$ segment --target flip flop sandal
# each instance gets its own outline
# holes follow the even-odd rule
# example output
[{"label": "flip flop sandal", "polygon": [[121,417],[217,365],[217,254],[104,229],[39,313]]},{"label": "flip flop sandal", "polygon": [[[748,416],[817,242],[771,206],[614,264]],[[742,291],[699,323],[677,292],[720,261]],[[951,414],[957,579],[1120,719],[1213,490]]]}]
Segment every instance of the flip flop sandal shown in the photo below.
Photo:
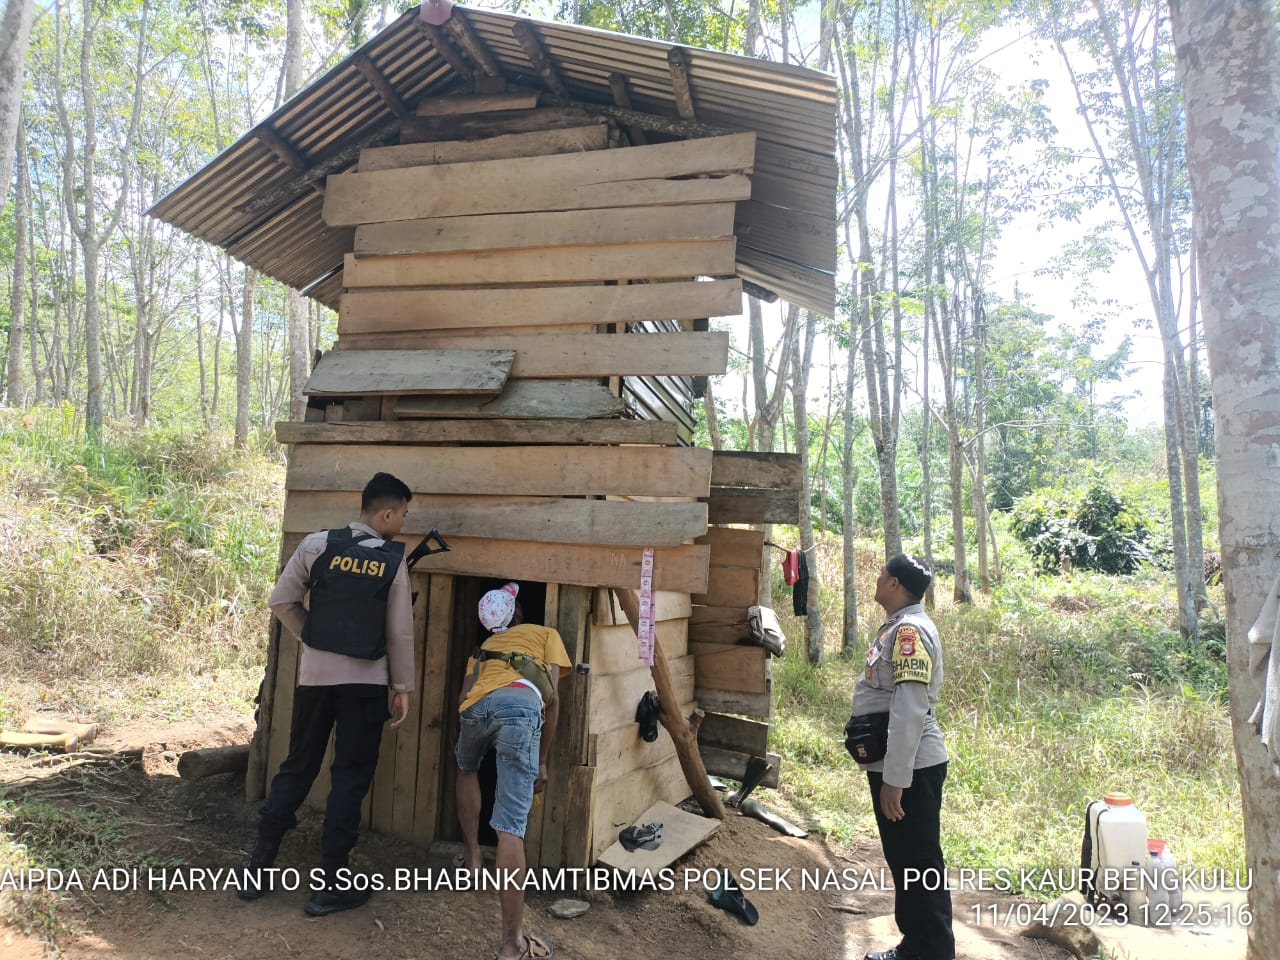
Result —
[{"label": "flip flop sandal", "polygon": [[547,941],[532,934],[524,934],[528,944],[520,960],[545,960],[552,956],[552,945]]},{"label": "flip flop sandal", "polygon": [[728,870],[719,866],[720,883],[709,893],[708,898],[712,905],[740,917],[749,925],[757,925],[759,918],[758,910],[742,893],[739,884]]},{"label": "flip flop sandal", "polygon": [[655,691],[648,691],[643,696],[638,704],[635,719],[640,727],[640,735],[645,742],[654,742],[658,737],[658,728],[660,709],[660,704]]},{"label": "flip flop sandal", "polygon": [[631,852],[637,849],[654,850],[661,846],[663,825],[659,822],[630,826],[622,830],[619,835],[619,840],[627,851]]}]

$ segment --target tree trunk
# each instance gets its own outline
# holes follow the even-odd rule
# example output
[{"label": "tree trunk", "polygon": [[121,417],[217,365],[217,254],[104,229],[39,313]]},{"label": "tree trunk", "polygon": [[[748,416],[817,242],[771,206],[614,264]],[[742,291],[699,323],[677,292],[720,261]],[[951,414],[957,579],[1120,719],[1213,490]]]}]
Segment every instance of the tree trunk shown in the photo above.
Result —
[{"label": "tree trunk", "polygon": [[975,446],[975,462],[972,474],[972,494],[977,539],[980,589],[983,594],[989,594],[991,586],[986,535],[988,516],[985,488],[985,391],[983,358],[985,341],[985,311],[980,298],[975,298],[974,352],[974,375],[975,391],[974,414]]},{"label": "tree trunk", "polygon": [[[297,290],[289,289],[287,297],[289,370],[289,420],[304,421],[307,404],[303,391],[308,378],[311,350],[306,300]],[[284,99],[290,99],[302,86],[302,0],[287,0],[286,37],[283,69],[284,79]]]},{"label": "tree trunk", "polygon": [[704,407],[709,438],[711,449],[717,451],[723,449],[716,410],[712,382],[708,380],[704,396]]},{"label": "tree trunk", "polygon": [[1246,635],[1277,573],[1276,559],[1280,554],[1280,479],[1271,460],[1280,443],[1280,323],[1280,173],[1276,162],[1280,152],[1280,38],[1271,2],[1171,0],[1174,33],[1187,110],[1187,149],[1202,285],[1203,322],[1214,397],[1220,528],[1225,573],[1230,697],[1243,808],[1246,864],[1254,879],[1249,895],[1254,920],[1248,931],[1248,960],[1274,959],[1280,936],[1280,822],[1274,815],[1280,799],[1280,777],[1247,720],[1259,694],[1248,673],[1250,651]]},{"label": "tree trunk", "polygon": [[854,502],[857,474],[853,453],[855,434],[854,385],[856,381],[856,353],[858,340],[855,335],[856,311],[854,306],[855,315],[850,317],[850,330],[843,409],[842,513],[843,579],[843,614],[841,652],[843,656],[852,656],[858,648],[858,620],[856,582],[857,578],[855,540],[856,530]]},{"label": "tree trunk", "polygon": [[[813,344],[817,334],[817,314],[809,309],[803,327],[803,350],[796,350],[792,386],[797,451],[799,455],[802,481],[799,506],[799,518],[801,550],[816,562],[812,516],[812,485],[809,469],[809,432],[807,418],[807,396],[808,374],[812,361]],[[808,581],[807,614],[805,623],[806,655],[810,665],[820,665],[824,659],[823,628],[820,607],[819,579],[814,569]]]},{"label": "tree trunk", "polygon": [[[27,172],[26,137],[19,139],[17,154],[17,181],[14,214],[14,261],[10,295],[11,319],[9,333],[7,375],[6,384],[8,403],[13,406],[23,406],[27,402],[23,362],[25,323],[27,232],[30,202],[29,195],[29,179]],[[6,185],[8,180],[0,180]]]},{"label": "tree trunk", "polygon": [[236,407],[234,433],[235,446],[242,449],[247,446],[249,433],[249,415],[252,373],[252,347],[254,300],[257,272],[250,268],[246,268],[244,277],[243,294],[240,322],[234,327],[236,347]]},{"label": "tree trunk", "polygon": [[8,188],[13,172],[15,145],[21,125],[21,115],[25,61],[31,31],[34,0],[7,0],[0,26],[0,192],[0,205],[7,199]]}]

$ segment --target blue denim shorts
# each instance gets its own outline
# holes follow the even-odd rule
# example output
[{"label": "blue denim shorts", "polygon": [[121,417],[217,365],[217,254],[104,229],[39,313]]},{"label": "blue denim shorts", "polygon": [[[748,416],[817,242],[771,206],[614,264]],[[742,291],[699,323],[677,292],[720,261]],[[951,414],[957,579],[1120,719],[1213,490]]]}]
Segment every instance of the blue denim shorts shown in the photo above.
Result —
[{"label": "blue denim shorts", "polygon": [[460,729],[456,752],[459,769],[467,773],[478,772],[485,755],[492,746],[497,755],[497,780],[491,826],[495,829],[523,838],[534,794],[533,789],[538,773],[540,736],[543,719],[540,699],[536,691],[517,686],[500,688],[491,692],[460,714]]}]

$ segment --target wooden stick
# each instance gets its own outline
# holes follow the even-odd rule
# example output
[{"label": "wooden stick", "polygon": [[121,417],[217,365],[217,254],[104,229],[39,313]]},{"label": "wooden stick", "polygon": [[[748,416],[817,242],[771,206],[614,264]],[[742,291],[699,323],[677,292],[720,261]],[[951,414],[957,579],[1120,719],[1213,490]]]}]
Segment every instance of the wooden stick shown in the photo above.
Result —
[{"label": "wooden stick", "polygon": [[539,101],[542,106],[576,107],[595,115],[605,116],[623,125],[692,139],[727,135],[738,131],[714,125],[671,118],[605,104],[592,103],[564,98],[545,93]]},{"label": "wooden stick", "polygon": [[567,98],[570,94],[552,59],[547,53],[536,30],[529,21],[520,20],[513,22],[511,29],[531,65],[554,94]]},{"label": "wooden stick", "polygon": [[[609,75],[608,80],[614,100],[615,106],[627,111],[633,110],[628,87],[628,79],[623,73],[615,72]],[[628,127],[627,131],[632,143],[639,146],[646,145],[648,141],[643,131],[639,127],[633,128]]]},{"label": "wooden stick", "polygon": [[667,56],[676,106],[681,119],[696,124],[696,116],[688,76],[688,60],[686,51],[682,48],[677,47],[669,50]]},{"label": "wooden stick", "polygon": [[[718,794],[711,785],[697,746],[696,735],[686,718],[680,713],[678,699],[674,691],[666,659],[656,636],[654,642],[654,663],[651,669],[659,700],[660,710],[659,719],[672,738],[686,780],[705,815],[722,820],[727,816]],[[638,630],[639,618],[639,602],[635,591],[619,589],[614,591],[631,627]]]}]

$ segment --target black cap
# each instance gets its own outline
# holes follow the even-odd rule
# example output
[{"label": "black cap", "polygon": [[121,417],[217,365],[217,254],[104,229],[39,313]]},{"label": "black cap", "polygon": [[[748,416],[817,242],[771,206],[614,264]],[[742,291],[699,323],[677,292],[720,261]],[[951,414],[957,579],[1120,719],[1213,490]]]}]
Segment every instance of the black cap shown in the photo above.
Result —
[{"label": "black cap", "polygon": [[894,577],[915,597],[922,598],[930,586],[933,576],[931,569],[924,561],[907,554],[897,554],[887,562],[887,571]]}]

